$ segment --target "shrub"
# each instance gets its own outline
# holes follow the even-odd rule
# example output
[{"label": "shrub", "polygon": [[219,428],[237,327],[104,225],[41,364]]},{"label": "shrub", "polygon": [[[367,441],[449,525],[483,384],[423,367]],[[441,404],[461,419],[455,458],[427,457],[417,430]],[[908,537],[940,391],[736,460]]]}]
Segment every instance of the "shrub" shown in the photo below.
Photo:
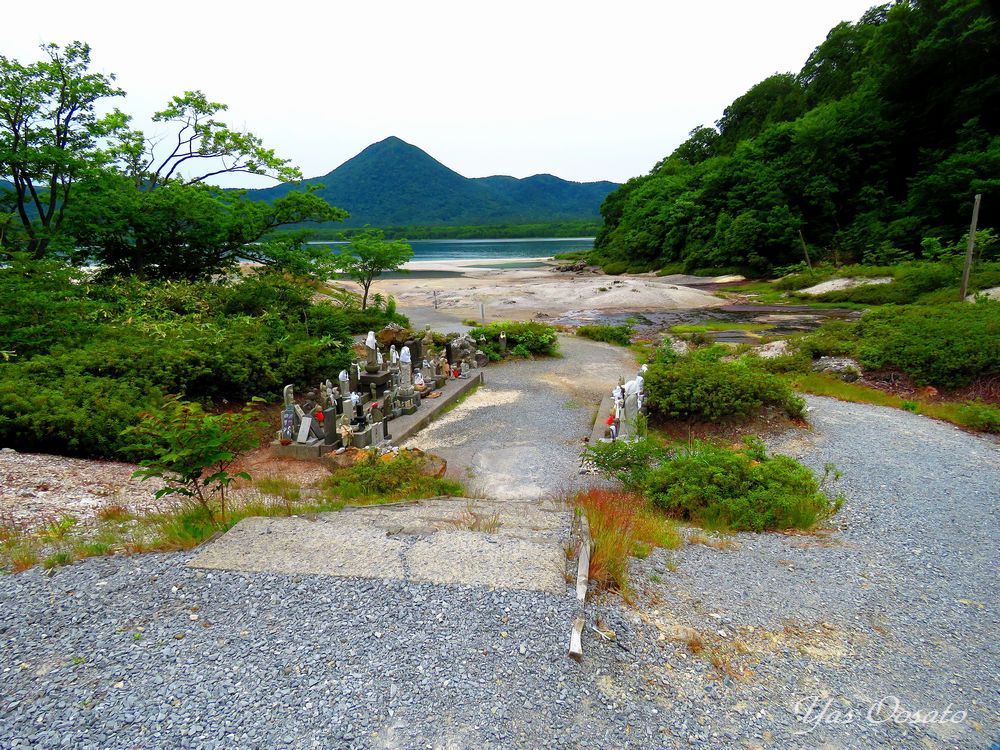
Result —
[{"label": "shrub", "polygon": [[579,327],[576,331],[577,335],[597,341],[625,346],[629,346],[634,330],[632,325],[584,325]]},{"label": "shrub", "polygon": [[1000,408],[979,402],[970,402],[959,409],[958,419],[963,425],[976,430],[986,432],[1000,433]]},{"label": "shrub", "polygon": [[489,344],[496,345],[499,340],[501,332],[505,332],[508,350],[513,356],[528,356],[538,354],[550,356],[555,355],[558,349],[558,340],[555,328],[550,325],[538,322],[500,321],[484,326],[479,326],[470,331],[470,335],[475,339],[484,336]]},{"label": "shrub", "polygon": [[857,343],[857,323],[837,320],[828,320],[814,331],[794,337],[791,341],[792,351],[806,355],[810,360],[822,356],[853,356]]},{"label": "shrub", "polygon": [[775,375],[764,371],[743,360],[724,362],[718,360],[716,350],[723,347],[711,347],[688,354],[672,364],[651,364],[644,378],[650,412],[667,418],[714,422],[726,419],[745,419],[755,415],[766,406],[780,407],[792,418],[802,418],[804,411],[804,401],[793,393],[790,387]]},{"label": "shrub", "polygon": [[253,411],[247,408],[237,413],[205,414],[198,405],[171,398],[165,400],[161,407],[143,415],[143,422],[125,431],[133,440],[128,450],[137,454],[150,457],[140,462],[144,468],[134,473],[136,477],[162,479],[165,485],[155,493],[157,499],[170,495],[179,496],[196,502],[213,522],[226,520],[226,491],[237,478],[251,479],[245,471],[231,474],[228,470],[238,458],[259,443],[262,426]]},{"label": "shrub", "polygon": [[914,306],[869,311],[858,324],[859,344],[857,350],[859,361],[868,369],[894,368],[904,372],[919,385],[929,384],[944,388],[954,388],[966,385],[981,377],[1000,373],[1000,302],[987,300],[973,304],[960,302],[932,307]]},{"label": "shrub", "polygon": [[598,442],[588,446],[585,450],[585,458],[593,462],[600,472],[621,482],[627,491],[639,491],[645,486],[649,471],[667,457],[667,450],[650,437],[637,440],[618,440],[607,442]]},{"label": "shrub", "polygon": [[444,495],[463,496],[465,490],[458,482],[434,477],[424,473],[425,458],[402,450],[394,456],[381,457],[373,450],[365,459],[349,467],[335,471],[322,484],[327,496],[331,500],[378,503],[407,499],[417,499]]},{"label": "shrub", "polygon": [[921,295],[949,286],[957,286],[960,276],[960,270],[953,264],[912,263],[904,265],[896,271],[894,281],[886,284],[868,284],[846,289],[827,292],[814,298],[826,302],[846,302],[871,305],[902,305],[915,303]]},{"label": "shrub", "polygon": [[[821,485],[809,469],[788,456],[778,455],[768,456],[761,440],[749,437],[742,449],[733,449],[700,442],[679,450],[673,459],[665,462],[650,474],[647,494],[655,506],[677,517],[717,528],[758,531],[794,528],[806,529],[828,516],[840,508],[841,499],[831,500],[821,489]],[[832,472],[832,467],[827,467],[827,476]]]}]

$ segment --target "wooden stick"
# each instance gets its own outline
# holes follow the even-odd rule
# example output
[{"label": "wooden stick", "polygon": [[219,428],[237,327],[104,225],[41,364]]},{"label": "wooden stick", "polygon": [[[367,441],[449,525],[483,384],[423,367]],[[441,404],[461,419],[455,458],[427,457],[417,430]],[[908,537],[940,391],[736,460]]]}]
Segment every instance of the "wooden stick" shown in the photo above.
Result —
[{"label": "wooden stick", "polygon": [[588,583],[591,546],[589,523],[584,512],[580,517],[580,541],[578,553],[577,592],[577,603],[578,613],[573,623],[568,654],[572,658],[577,661],[582,660],[582,632],[585,622],[585,616],[584,609]]},{"label": "wooden stick", "polygon": [[964,301],[967,294],[972,262],[974,253],[976,228],[977,228],[979,210],[981,198],[981,194],[975,194],[972,218],[968,240],[967,249],[960,290],[960,300]]}]

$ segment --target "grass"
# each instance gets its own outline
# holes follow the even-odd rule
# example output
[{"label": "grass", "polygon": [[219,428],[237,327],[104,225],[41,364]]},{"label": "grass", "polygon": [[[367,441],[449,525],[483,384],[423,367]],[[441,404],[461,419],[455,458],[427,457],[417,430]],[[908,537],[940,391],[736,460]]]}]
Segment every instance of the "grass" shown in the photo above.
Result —
[{"label": "grass", "polygon": [[597,341],[628,347],[631,342],[631,338],[634,332],[634,327],[628,324],[622,325],[613,325],[595,324],[593,325],[583,325],[577,328],[576,335]]},{"label": "grass", "polygon": [[676,549],[683,541],[674,523],[662,515],[650,509],[641,496],[623,491],[592,488],[578,493],[574,499],[575,505],[587,516],[592,542],[589,576],[602,588],[617,591],[628,597],[630,590],[628,580],[628,559],[633,556],[642,558],[648,556],[654,547]]},{"label": "grass", "polygon": [[[307,496],[299,485],[281,477],[264,477],[231,493],[225,520],[217,521],[201,505],[183,501],[171,508],[134,517],[118,510],[97,512],[96,524],[80,524],[71,516],[66,516],[30,531],[10,519],[0,519],[0,571],[19,572],[41,563],[48,570],[78,560],[96,556],[191,549],[249,516],[276,516],[338,511],[348,503],[373,504],[443,495],[464,496],[464,487],[458,482],[434,477],[425,473],[425,459],[418,454],[402,451],[382,457],[373,454],[353,466],[335,471]],[[499,519],[477,516],[472,519],[478,530],[489,532],[499,526]]]},{"label": "grass", "polygon": [[681,324],[675,325],[670,328],[670,332],[676,334],[707,333],[711,332],[734,331],[760,331],[774,329],[774,324],[745,323],[716,321],[710,321],[708,322],[693,324]]},{"label": "grass", "polygon": [[934,401],[917,398],[906,399],[879,389],[861,384],[844,382],[838,377],[824,373],[790,373],[786,377],[791,387],[798,391],[845,401],[903,409],[914,413],[952,423],[965,429],[990,432],[1000,432],[1000,409],[989,405],[972,402],[965,403],[944,401]]}]

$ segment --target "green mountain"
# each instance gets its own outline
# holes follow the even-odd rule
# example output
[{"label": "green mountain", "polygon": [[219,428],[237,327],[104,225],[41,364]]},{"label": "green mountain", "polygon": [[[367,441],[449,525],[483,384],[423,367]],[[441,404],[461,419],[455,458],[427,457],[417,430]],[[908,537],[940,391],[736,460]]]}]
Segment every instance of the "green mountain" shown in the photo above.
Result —
[{"label": "green mountain", "polygon": [[606,181],[586,183],[570,182],[545,173],[521,179],[507,176],[467,178],[443,165],[421,149],[394,136],[369,146],[325,176],[305,180],[299,185],[285,184],[269,188],[246,191],[249,199],[270,201],[302,185],[323,184],[318,193],[332,204],[348,210],[352,217],[337,227],[370,225],[383,227],[392,226],[467,225],[513,223],[520,224],[599,219],[599,205],[618,184]]},{"label": "green mountain", "polygon": [[608,197],[601,209],[605,222],[597,236],[595,257],[608,269],[638,271],[683,265],[686,269],[737,267],[762,272],[804,261],[803,242],[808,243],[812,260],[859,261],[877,265],[938,256],[942,247],[963,249],[975,193],[983,194],[979,227],[996,233],[1000,222],[1000,23],[986,0],[901,1],[872,8],[857,22],[834,27],[797,73],[778,74],[761,81],[729,105],[714,126],[695,128],[687,140],[645,174],[631,179]]}]

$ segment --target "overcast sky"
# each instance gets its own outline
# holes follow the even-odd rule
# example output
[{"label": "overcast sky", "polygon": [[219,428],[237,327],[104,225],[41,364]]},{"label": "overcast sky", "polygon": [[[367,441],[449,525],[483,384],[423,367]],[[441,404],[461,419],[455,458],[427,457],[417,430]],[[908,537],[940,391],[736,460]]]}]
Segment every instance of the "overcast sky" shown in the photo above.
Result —
[{"label": "overcast sky", "polygon": [[[36,59],[40,42],[80,40],[91,44],[95,70],[114,72],[129,96],[119,104],[140,126],[175,93],[195,88],[230,106],[227,123],[251,129],[310,176],[323,175],[371,143],[393,134],[416,145],[464,176],[554,174],[572,180],[624,179],[644,172],[682,141],[692,127],[717,121],[724,107],[754,83],[775,72],[796,71],[835,23],[859,18],[871,0],[745,0],[630,2],[561,2],[505,0],[501,2],[354,2],[173,0],[169,3],[52,0],[42,5],[20,2],[5,3],[0,22],[0,53],[25,61]],[[237,184],[255,186],[269,183],[243,177]]]}]

